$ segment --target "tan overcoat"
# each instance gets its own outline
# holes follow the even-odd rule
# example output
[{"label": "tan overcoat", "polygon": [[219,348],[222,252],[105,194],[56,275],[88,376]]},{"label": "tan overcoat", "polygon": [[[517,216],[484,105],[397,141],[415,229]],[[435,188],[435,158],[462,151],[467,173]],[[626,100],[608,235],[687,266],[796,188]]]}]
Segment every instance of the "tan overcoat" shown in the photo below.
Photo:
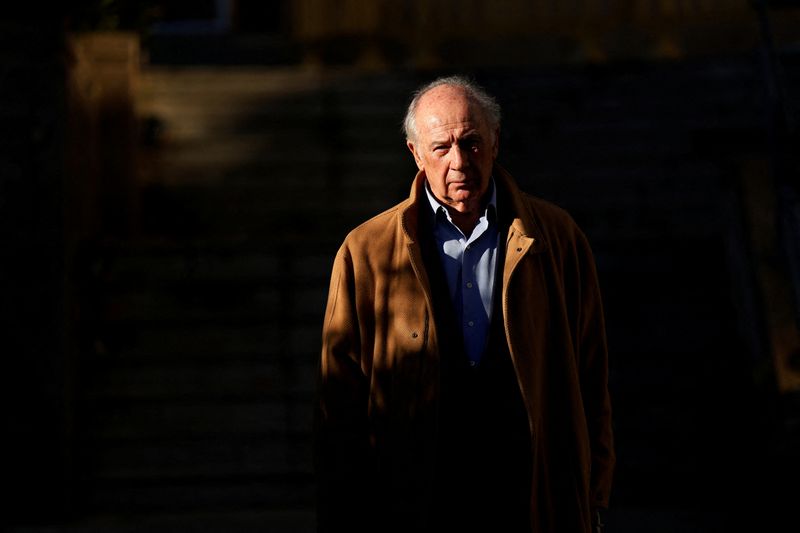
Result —
[{"label": "tan overcoat", "polygon": [[[440,363],[430,280],[425,270],[417,231],[420,209],[427,208],[422,171],[417,176],[408,199],[359,226],[348,235],[335,258],[324,324],[316,425],[315,455],[318,480],[318,524],[320,531],[424,531],[436,439]],[[521,192],[507,171],[496,165],[493,175],[498,189],[513,214],[506,238],[502,285],[502,310],[506,336],[528,417],[531,437],[531,519],[533,532],[590,533],[592,508],[608,506],[614,461],[606,341],[600,293],[593,257],[585,236],[564,210]]]}]

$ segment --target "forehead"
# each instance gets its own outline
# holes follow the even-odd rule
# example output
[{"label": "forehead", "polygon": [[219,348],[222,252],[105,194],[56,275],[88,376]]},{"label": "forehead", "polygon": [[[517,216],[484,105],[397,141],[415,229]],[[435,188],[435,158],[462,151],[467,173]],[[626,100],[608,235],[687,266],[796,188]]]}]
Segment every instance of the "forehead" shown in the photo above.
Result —
[{"label": "forehead", "polygon": [[487,133],[488,127],[482,110],[468,95],[462,88],[449,86],[439,86],[425,93],[420,99],[416,113],[416,119],[418,131],[421,135],[432,135],[453,130],[476,130],[480,133]]}]

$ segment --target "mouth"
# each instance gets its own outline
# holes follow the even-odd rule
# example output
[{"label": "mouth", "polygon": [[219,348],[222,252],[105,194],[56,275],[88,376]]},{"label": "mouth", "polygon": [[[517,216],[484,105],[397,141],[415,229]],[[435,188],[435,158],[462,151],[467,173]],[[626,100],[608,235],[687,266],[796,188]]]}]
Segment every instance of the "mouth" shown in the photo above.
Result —
[{"label": "mouth", "polygon": [[475,185],[475,180],[469,179],[464,179],[466,180],[461,180],[453,181],[449,182],[449,185],[452,186],[459,188],[471,187]]}]

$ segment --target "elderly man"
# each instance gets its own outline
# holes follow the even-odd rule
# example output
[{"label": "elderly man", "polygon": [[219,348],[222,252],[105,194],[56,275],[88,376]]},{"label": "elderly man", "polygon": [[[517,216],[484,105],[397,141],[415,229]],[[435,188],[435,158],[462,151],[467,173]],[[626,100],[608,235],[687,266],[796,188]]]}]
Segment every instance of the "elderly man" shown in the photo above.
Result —
[{"label": "elderly man", "polygon": [[598,511],[607,507],[614,463],[604,323],[595,267],[587,239],[565,211],[520,191],[511,176],[495,162],[499,146],[500,109],[494,99],[468,80],[454,77],[438,79],[419,90],[409,106],[405,122],[407,144],[419,169],[408,199],[359,226],[349,234],[335,258],[324,324],[315,446],[318,478],[318,524],[320,531],[453,531],[586,533],[600,528]]}]

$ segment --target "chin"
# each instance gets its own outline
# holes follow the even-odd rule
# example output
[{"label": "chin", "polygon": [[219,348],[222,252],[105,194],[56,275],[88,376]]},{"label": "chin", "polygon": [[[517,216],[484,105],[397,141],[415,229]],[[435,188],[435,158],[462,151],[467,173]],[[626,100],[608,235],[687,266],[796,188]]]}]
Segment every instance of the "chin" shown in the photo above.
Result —
[{"label": "chin", "polygon": [[454,201],[451,205],[455,210],[459,212],[464,213],[474,210],[477,205],[479,204],[479,200],[473,196],[466,198],[460,198]]}]

